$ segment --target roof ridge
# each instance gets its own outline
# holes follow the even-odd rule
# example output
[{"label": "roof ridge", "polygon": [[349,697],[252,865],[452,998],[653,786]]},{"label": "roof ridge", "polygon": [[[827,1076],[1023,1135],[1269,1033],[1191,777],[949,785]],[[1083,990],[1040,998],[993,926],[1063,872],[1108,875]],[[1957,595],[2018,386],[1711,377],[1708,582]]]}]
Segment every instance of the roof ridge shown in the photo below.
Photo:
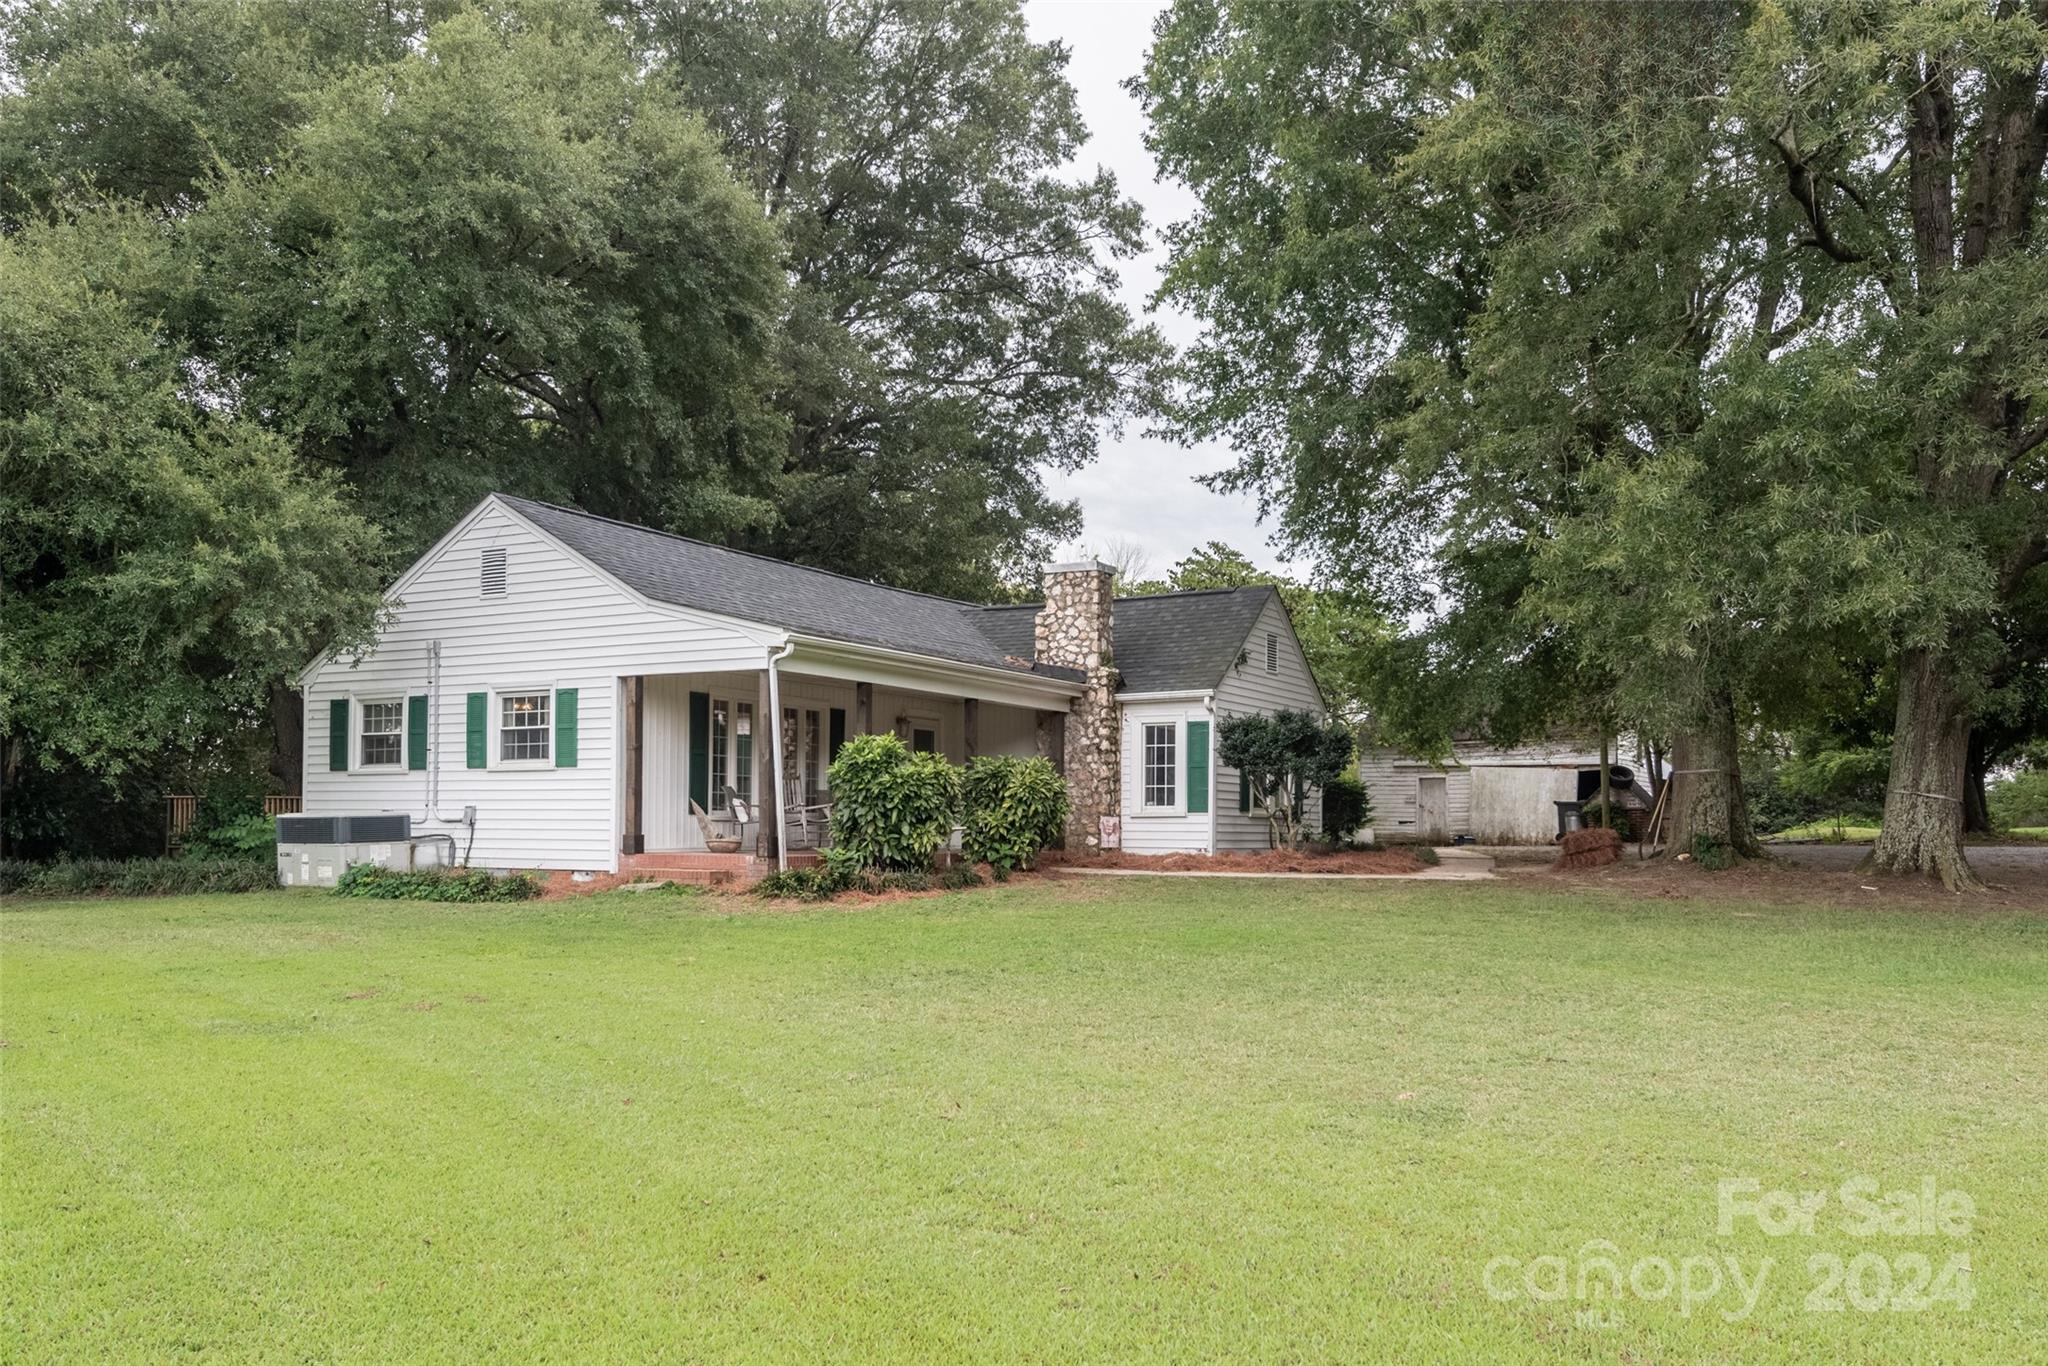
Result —
[{"label": "roof ridge", "polygon": [[[1253,591],[1277,591],[1274,585],[1243,585],[1238,587],[1171,590],[1163,593],[1139,594],[1112,598],[1112,604],[1130,602],[1188,598],[1207,595],[1227,595]],[[1043,600],[1037,602],[988,604],[980,606],[982,611],[1040,610],[1043,606]]]},{"label": "roof ridge", "polygon": [[681,534],[591,512],[583,508],[494,491],[493,496],[513,504],[523,503],[681,542],[858,584],[965,608],[985,610],[993,606],[897,586],[758,552],[744,550]]}]

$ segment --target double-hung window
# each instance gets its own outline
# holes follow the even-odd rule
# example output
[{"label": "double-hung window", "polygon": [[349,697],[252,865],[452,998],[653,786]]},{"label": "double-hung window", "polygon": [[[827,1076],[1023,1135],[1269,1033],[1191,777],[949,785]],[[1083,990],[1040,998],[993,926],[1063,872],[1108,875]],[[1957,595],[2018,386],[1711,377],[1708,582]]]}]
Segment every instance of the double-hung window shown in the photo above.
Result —
[{"label": "double-hung window", "polygon": [[1145,723],[1142,732],[1142,759],[1143,805],[1149,808],[1172,808],[1178,804],[1178,728],[1176,723]]},{"label": "double-hung window", "polygon": [[365,701],[361,706],[361,724],[358,754],[359,767],[397,767],[403,763],[404,699]]},{"label": "double-hung window", "polygon": [[715,812],[725,812],[729,805],[726,792],[731,772],[729,750],[731,741],[730,704],[726,699],[713,698],[711,702],[711,735],[709,753],[709,796],[711,809]]},{"label": "double-hung window", "polygon": [[551,694],[546,692],[508,693],[500,695],[499,758],[503,762],[544,761],[550,758]]}]

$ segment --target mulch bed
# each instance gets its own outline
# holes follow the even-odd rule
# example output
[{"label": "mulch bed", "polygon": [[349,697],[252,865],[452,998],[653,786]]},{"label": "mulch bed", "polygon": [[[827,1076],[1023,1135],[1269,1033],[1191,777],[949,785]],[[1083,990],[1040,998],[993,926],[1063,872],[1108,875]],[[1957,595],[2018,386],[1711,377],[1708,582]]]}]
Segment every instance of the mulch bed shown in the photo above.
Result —
[{"label": "mulch bed", "polygon": [[1409,850],[1388,848],[1367,850],[1231,851],[1213,855],[1183,853],[1147,856],[1120,850],[1073,856],[1057,851],[1047,851],[1040,861],[1048,867],[1066,865],[1166,872],[1233,872],[1355,874],[1407,874],[1421,871],[1425,865]]}]

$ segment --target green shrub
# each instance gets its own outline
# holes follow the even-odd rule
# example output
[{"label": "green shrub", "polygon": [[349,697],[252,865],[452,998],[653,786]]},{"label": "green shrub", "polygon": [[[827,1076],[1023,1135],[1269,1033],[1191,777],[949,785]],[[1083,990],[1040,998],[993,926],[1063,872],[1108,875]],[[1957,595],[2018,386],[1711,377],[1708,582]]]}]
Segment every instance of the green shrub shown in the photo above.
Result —
[{"label": "green shrub", "polygon": [[2048,768],[2032,768],[2023,770],[1991,787],[1987,794],[1987,803],[1994,825],[2000,829],[2029,828],[2048,825]]},{"label": "green shrub", "polygon": [[1017,868],[1030,868],[1039,852],[1059,838],[1067,818],[1069,802],[1067,785],[1047,759],[986,755],[969,763],[961,784],[963,808],[963,851],[970,860],[989,863],[999,880]]},{"label": "green shrub", "polygon": [[241,815],[204,829],[196,824],[184,841],[182,857],[201,859],[239,859],[268,864],[274,863],[276,848],[274,819],[259,812]]},{"label": "green shrub", "polygon": [[841,860],[850,860],[860,868],[929,871],[935,853],[949,837],[959,796],[959,772],[937,754],[913,753],[892,733],[858,737],[846,743],[829,769],[829,785],[833,795],[832,838]]},{"label": "green shrub", "polygon": [[0,895],[171,895],[240,892],[274,889],[277,883],[274,865],[245,859],[148,858],[127,860],[88,859],[64,860],[43,864],[14,860],[0,861]]},{"label": "green shrub", "polygon": [[1421,844],[1413,847],[1412,851],[1417,859],[1422,863],[1428,866],[1436,866],[1440,864],[1440,857],[1435,848],[1426,844]]},{"label": "green shrub", "polygon": [[546,885],[540,877],[522,871],[499,875],[480,869],[427,869],[412,871],[382,869],[368,863],[350,866],[337,881],[334,893],[341,896],[372,899],[472,903],[516,902],[539,897]]},{"label": "green shrub", "polygon": [[755,883],[751,890],[756,895],[772,899],[824,901],[847,892],[925,891],[937,889],[954,890],[982,885],[983,879],[972,866],[960,864],[934,874],[921,871],[835,868],[829,861],[808,867],[773,872]]},{"label": "green shrub", "polygon": [[1372,815],[1367,788],[1356,776],[1345,774],[1329,780],[1322,788],[1322,821],[1324,834],[1337,845],[1348,844],[1357,831],[1369,824]]},{"label": "green shrub", "polygon": [[826,862],[807,867],[784,869],[768,874],[753,885],[752,893],[766,898],[823,901],[852,888],[856,878]]}]

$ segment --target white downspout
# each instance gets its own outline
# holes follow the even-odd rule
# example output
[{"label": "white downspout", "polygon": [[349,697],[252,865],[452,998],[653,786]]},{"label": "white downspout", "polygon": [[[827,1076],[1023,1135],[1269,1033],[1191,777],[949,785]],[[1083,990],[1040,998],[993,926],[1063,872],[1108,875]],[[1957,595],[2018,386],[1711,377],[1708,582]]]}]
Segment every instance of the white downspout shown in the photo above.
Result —
[{"label": "white downspout", "polygon": [[787,871],[787,824],[784,793],[782,714],[779,697],[779,663],[790,656],[796,647],[794,641],[786,641],[779,650],[768,654],[766,667],[769,697],[772,787],[777,829],[777,871]]},{"label": "white downspout", "polygon": [[1207,853],[1213,857],[1219,853],[1217,841],[1217,810],[1220,794],[1220,786],[1217,779],[1214,691],[1203,695],[1202,704],[1208,721],[1209,739],[1209,753],[1206,757],[1209,788],[1207,807]]}]

